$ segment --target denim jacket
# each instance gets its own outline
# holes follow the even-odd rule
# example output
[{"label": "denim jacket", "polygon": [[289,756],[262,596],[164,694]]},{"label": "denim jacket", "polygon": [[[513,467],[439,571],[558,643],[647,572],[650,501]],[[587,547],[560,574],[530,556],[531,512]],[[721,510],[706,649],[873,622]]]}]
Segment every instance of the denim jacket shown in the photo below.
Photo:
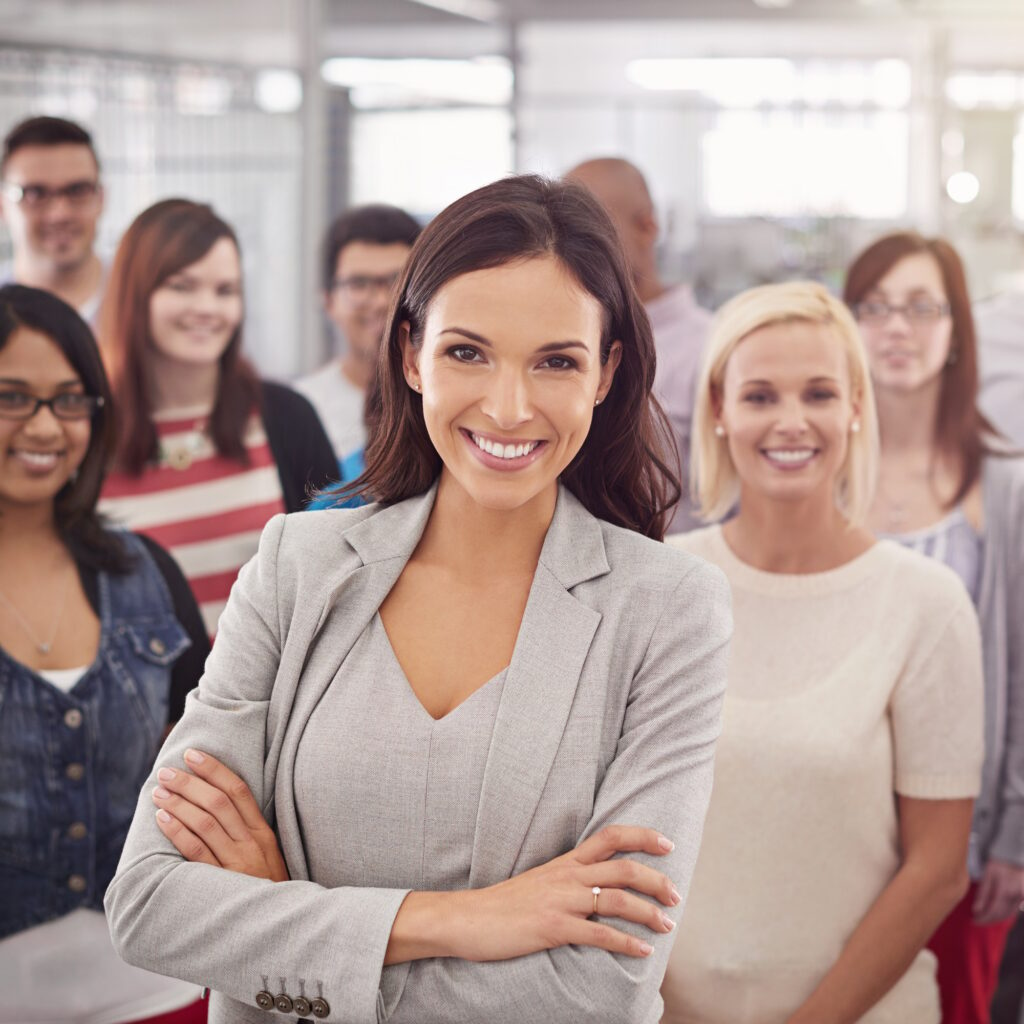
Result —
[{"label": "denim jacket", "polygon": [[138,561],[132,571],[123,575],[98,573],[100,640],[96,658],[69,693],[64,693],[0,649],[0,938],[59,917],[79,907],[102,909],[103,895],[114,873],[142,785],[152,767],[165,725],[172,664],[191,643],[174,615],[170,594],[160,571],[139,540],[126,532],[121,538]]}]

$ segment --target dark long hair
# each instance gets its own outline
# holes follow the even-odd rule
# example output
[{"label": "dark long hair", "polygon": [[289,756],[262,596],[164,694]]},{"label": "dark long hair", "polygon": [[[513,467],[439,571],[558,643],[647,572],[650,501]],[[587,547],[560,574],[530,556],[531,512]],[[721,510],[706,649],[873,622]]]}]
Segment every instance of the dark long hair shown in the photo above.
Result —
[{"label": "dark long hair", "polygon": [[97,346],[89,327],[72,307],[48,291],[17,285],[0,286],[0,350],[19,328],[28,328],[46,336],[60,349],[82,382],[86,393],[104,399],[92,418],[90,437],[86,452],[75,476],[60,489],[54,498],[54,519],[59,534],[80,567],[115,572],[126,572],[135,564],[115,533],[106,530],[95,511],[108,462],[116,442],[111,393]]},{"label": "dark long hair", "polygon": [[854,310],[896,263],[909,256],[924,253],[933,256],[939,268],[952,320],[951,359],[943,369],[934,442],[940,452],[958,457],[961,467],[957,490],[948,504],[951,508],[964,499],[979,478],[984,457],[994,453],[990,443],[1001,436],[977,407],[978,365],[976,334],[964,267],[954,247],[944,239],[923,237],[913,231],[891,233],[874,242],[855,258],[847,273],[843,298]]},{"label": "dark long hair", "polygon": [[[110,375],[118,416],[118,439],[115,457],[118,468],[137,476],[157,453],[158,443],[145,369],[152,342],[149,326],[149,302],[154,291],[172,275],[203,258],[218,240],[227,238],[239,249],[235,231],[208,206],[182,199],[169,199],[157,203],[140,214],[123,235],[112,267],[101,313],[99,334]],[[240,323],[221,357],[218,390],[208,427],[211,439],[220,454],[244,463],[248,460],[243,436],[247,420],[261,399],[258,376],[241,354],[242,327]]]},{"label": "dark long hair", "polygon": [[402,322],[409,323],[412,345],[421,345],[429,303],[446,282],[464,274],[546,255],[556,257],[581,286],[601,304],[604,318],[600,347],[601,362],[607,361],[613,341],[621,341],[622,353],[610,392],[595,412],[587,439],[560,479],[592,514],[609,522],[661,540],[669,511],[680,497],[678,459],[668,420],[652,393],[655,370],[655,351],[649,319],[635,292],[614,227],[601,206],[586,190],[575,184],[527,175],[503,179],[477,190],[454,202],[433,220],[415,243],[393,300],[370,400],[372,430],[363,477],[341,491],[392,504],[427,490],[440,473],[441,461],[426,431],[420,396],[409,388],[404,377],[400,339]]}]

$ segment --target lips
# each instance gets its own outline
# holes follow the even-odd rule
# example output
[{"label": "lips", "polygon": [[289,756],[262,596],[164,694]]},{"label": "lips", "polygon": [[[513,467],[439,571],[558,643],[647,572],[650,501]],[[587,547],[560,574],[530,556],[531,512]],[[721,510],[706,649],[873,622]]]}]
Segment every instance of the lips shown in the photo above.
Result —
[{"label": "lips", "polygon": [[787,471],[798,470],[809,464],[819,454],[819,449],[805,446],[804,447],[765,449],[761,449],[761,453],[771,465],[777,468]]},{"label": "lips", "polygon": [[482,463],[490,468],[506,471],[521,469],[533,463],[549,443],[542,439],[514,438],[500,438],[471,431],[463,428],[460,431],[467,441],[471,450]]},{"label": "lips", "polygon": [[9,455],[31,473],[35,475],[44,475],[55,469],[61,462],[65,454],[65,450],[47,451],[38,451],[26,449],[10,449]]}]

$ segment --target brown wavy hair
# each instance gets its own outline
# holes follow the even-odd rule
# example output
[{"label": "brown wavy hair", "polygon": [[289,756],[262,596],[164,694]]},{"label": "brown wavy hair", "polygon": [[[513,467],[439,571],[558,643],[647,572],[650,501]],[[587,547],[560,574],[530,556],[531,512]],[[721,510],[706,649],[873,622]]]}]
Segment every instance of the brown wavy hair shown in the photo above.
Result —
[{"label": "brown wavy hair", "polygon": [[984,456],[995,453],[990,443],[1000,438],[998,431],[981,412],[977,403],[979,381],[976,333],[964,266],[954,247],[943,238],[927,238],[915,232],[906,231],[889,234],[876,241],[860,253],[849,266],[842,297],[855,313],[857,306],[897,262],[909,256],[925,253],[932,256],[938,265],[952,320],[951,354],[955,357],[943,368],[934,442],[938,450],[959,459],[961,468],[958,486],[947,507],[952,508],[963,499],[979,479]]},{"label": "brown wavy hair", "polygon": [[393,503],[426,491],[440,474],[441,460],[426,432],[421,397],[405,383],[400,339],[402,323],[408,322],[413,346],[421,345],[429,302],[448,281],[470,272],[549,255],[558,259],[584,290],[598,300],[605,314],[600,345],[601,362],[606,362],[615,339],[623,348],[611,391],[594,412],[591,428],[579,452],[561,476],[561,482],[598,518],[661,540],[669,511],[680,498],[678,459],[667,417],[652,394],[656,354],[650,322],[635,290],[613,225],[599,203],[580,185],[528,175],[506,178],[476,190],[451,204],[425,228],[412,250],[392,303],[370,399],[371,439],[366,452],[366,470],[359,479],[333,493]]},{"label": "brown wavy hair", "polygon": [[[240,252],[235,231],[208,206],[183,199],[169,199],[154,204],[140,214],[124,234],[113,262],[101,312],[99,336],[110,377],[118,423],[115,465],[121,470],[136,476],[157,455],[158,441],[146,376],[146,362],[153,345],[150,329],[149,309],[151,294],[175,273],[203,258],[220,238],[228,238]],[[249,417],[260,402],[260,384],[255,371],[241,355],[242,327],[240,323],[221,357],[217,394],[208,427],[211,439],[220,454],[243,463],[248,461],[243,434]]]}]

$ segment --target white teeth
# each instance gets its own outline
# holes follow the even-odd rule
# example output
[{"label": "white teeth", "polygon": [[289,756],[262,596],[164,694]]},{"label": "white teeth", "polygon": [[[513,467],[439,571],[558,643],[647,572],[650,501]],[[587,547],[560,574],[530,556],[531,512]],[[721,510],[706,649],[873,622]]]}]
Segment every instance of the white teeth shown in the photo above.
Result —
[{"label": "white teeth", "polygon": [[474,443],[482,450],[493,456],[504,459],[520,458],[532,452],[540,442],[531,442],[516,445],[512,444],[504,445],[476,435],[471,433],[470,435]]},{"label": "white teeth", "polygon": [[791,450],[780,450],[766,450],[765,453],[770,460],[782,463],[796,463],[808,460],[814,455],[813,449]]},{"label": "white teeth", "polygon": [[20,450],[12,452],[16,457],[33,466],[41,468],[46,467],[50,467],[56,464],[59,454],[55,452],[44,453]]}]

